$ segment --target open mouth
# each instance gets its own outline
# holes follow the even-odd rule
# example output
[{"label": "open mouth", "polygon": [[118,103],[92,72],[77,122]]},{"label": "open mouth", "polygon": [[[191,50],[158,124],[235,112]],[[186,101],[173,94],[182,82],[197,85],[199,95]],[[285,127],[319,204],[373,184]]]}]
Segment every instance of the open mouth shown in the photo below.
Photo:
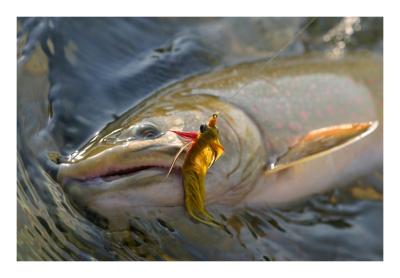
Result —
[{"label": "open mouth", "polygon": [[[170,168],[174,158],[182,143],[173,134],[168,138],[164,139],[164,141],[168,139],[168,143],[134,141],[128,144],[124,144],[113,146],[90,156],[85,157],[71,163],[61,163],[57,178],[58,178],[62,184],[66,184],[71,180],[86,183],[95,184],[103,182],[110,182],[122,179],[140,180],[166,176]],[[182,164],[182,156],[172,168],[171,174],[180,174],[180,168]]]},{"label": "open mouth", "polygon": [[[101,179],[107,182],[109,182],[122,178],[135,175],[147,170],[154,170],[165,173],[165,175],[166,175],[169,169],[169,167],[162,165],[146,165],[148,166],[142,165],[144,166],[137,166],[129,168],[119,169],[111,169],[105,172],[98,175],[87,178],[81,179],[83,181],[89,181],[97,179]],[[178,175],[182,172],[181,171],[179,167],[173,167],[172,171],[171,171],[170,175]]]}]

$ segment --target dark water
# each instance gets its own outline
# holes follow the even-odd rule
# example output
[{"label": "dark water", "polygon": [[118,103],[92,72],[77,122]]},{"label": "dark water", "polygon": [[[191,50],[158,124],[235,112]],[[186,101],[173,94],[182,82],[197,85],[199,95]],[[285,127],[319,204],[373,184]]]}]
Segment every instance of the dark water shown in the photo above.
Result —
[{"label": "dark water", "polygon": [[18,173],[17,177],[18,199],[17,260],[269,260],[383,260],[383,180],[382,169],[377,169],[344,188],[314,196],[303,202],[284,208],[241,209],[211,208],[212,212],[228,222],[228,231],[220,231],[188,221],[182,208],[174,208],[174,218],[162,217],[164,211],[158,211],[153,218],[132,217],[129,230],[113,231],[106,229],[93,217],[81,215],[71,204],[54,178],[56,170],[47,153],[54,151],[66,155],[74,151],[107,123],[157,90],[189,76],[245,61],[266,59],[277,54],[281,56],[303,55],[311,51],[323,52],[327,55],[342,55],[355,49],[382,53],[382,18],[332,18],[311,20],[306,18],[179,18],[18,18],[18,51],[17,144]]}]

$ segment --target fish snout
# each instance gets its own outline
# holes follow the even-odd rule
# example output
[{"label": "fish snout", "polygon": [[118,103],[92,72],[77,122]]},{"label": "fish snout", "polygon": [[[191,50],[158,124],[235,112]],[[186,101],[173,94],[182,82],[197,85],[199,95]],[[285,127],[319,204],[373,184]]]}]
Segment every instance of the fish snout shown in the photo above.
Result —
[{"label": "fish snout", "polygon": [[[163,135],[155,139],[135,140],[121,144],[112,146],[94,155],[77,161],[61,163],[58,174],[58,180],[62,183],[66,178],[71,179],[85,181],[97,178],[103,178],[112,176],[133,174],[134,173],[152,168],[166,169],[166,172],[171,165],[176,154],[184,144],[175,134],[168,132]],[[180,169],[183,164],[183,157],[175,162],[174,169]]]}]

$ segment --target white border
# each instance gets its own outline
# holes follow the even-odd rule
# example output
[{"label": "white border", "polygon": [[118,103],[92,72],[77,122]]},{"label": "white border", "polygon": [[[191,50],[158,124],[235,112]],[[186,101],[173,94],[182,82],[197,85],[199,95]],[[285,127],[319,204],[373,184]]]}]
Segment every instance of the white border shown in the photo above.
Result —
[{"label": "white border", "polygon": [[[2,123],[1,146],[3,147],[0,167],[2,175],[1,191],[1,264],[3,277],[64,277],[83,276],[107,277],[144,275],[148,276],[199,277],[217,276],[256,277],[268,276],[287,277],[338,277],[343,276],[378,277],[395,276],[394,273],[399,273],[397,263],[399,250],[399,190],[400,184],[396,175],[400,140],[398,130],[400,128],[398,111],[400,102],[398,97],[399,63],[398,19],[396,1],[344,1],[340,0],[328,1],[235,1],[204,0],[200,1],[177,1],[173,0],[155,1],[78,1],[74,0],[64,1],[20,1],[2,3],[1,16],[1,61],[1,115]],[[369,262],[349,263],[239,263],[235,262],[217,263],[109,263],[16,263],[16,189],[15,185],[16,173],[16,51],[16,16],[45,16],[166,16],[221,16],[281,16],[328,16],[343,15],[384,16],[385,92],[385,116],[384,121],[385,131],[384,146],[385,150],[384,199],[384,263]]]}]

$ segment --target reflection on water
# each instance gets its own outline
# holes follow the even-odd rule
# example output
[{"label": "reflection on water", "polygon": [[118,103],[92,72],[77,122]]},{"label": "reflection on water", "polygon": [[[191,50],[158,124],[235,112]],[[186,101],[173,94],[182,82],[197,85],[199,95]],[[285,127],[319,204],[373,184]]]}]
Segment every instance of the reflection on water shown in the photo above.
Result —
[{"label": "reflection on water", "polygon": [[83,19],[77,18],[19,18],[18,23],[18,112],[17,117],[18,143],[18,215],[17,252],[19,260],[381,260],[383,256],[383,183],[382,168],[368,174],[346,187],[315,196],[303,202],[284,208],[235,209],[223,207],[211,207],[210,211],[228,224],[226,232],[192,222],[185,214],[183,208],[171,208],[156,211],[147,218],[132,216],[128,230],[112,231],[102,228],[101,221],[95,214],[84,217],[75,210],[55,180],[56,169],[47,154],[53,150],[67,156],[106,124],[156,90],[193,74],[244,61],[264,59],[273,55],[289,42],[294,41],[280,55],[302,55],[310,51],[322,51],[328,54],[341,55],[349,50],[360,49],[382,53],[382,21],[378,19],[316,19],[301,36],[295,36],[308,20],[301,18],[248,19],[132,18]]}]

